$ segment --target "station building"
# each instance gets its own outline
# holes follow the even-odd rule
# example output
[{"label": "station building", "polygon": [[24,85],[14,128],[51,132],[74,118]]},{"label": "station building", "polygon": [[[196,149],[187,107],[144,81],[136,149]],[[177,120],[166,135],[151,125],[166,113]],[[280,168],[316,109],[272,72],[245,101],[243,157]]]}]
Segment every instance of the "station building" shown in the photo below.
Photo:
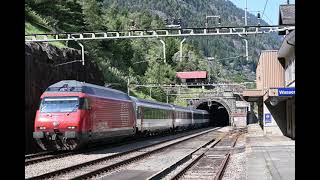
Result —
[{"label": "station building", "polygon": [[[295,137],[295,64],[295,30],[291,31],[288,31],[284,33],[279,33],[279,35],[284,35],[282,44],[279,50],[267,50],[261,52],[256,71],[256,89],[250,90],[245,90],[243,94],[244,99],[249,102],[255,102],[258,107],[258,117],[255,118],[260,124],[264,131],[264,134],[269,135],[275,134],[276,135],[281,134],[292,138],[293,140]],[[280,5],[279,25],[294,25],[294,5]],[[254,122],[254,117],[250,117],[249,123]]]}]

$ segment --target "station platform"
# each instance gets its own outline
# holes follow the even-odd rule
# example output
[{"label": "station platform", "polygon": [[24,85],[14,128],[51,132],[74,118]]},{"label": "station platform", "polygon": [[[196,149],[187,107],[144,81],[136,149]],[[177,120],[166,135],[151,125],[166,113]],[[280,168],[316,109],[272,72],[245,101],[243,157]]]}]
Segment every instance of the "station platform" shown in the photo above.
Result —
[{"label": "station platform", "polygon": [[285,136],[264,136],[261,127],[257,124],[249,124],[248,127],[248,132],[246,138],[246,153],[247,175],[247,180],[269,180],[273,179],[280,180],[291,180],[295,179],[295,141]]}]

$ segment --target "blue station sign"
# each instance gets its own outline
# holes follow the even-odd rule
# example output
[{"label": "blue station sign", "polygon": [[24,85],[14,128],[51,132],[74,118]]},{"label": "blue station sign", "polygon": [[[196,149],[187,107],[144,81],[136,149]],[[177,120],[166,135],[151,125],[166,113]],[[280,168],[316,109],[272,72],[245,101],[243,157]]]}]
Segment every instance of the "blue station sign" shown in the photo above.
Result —
[{"label": "blue station sign", "polygon": [[295,94],[295,88],[294,87],[292,88],[278,88],[278,96],[294,96]]},{"label": "blue station sign", "polygon": [[268,114],[265,114],[265,123],[271,123],[272,121],[272,117],[270,113],[266,113]]}]

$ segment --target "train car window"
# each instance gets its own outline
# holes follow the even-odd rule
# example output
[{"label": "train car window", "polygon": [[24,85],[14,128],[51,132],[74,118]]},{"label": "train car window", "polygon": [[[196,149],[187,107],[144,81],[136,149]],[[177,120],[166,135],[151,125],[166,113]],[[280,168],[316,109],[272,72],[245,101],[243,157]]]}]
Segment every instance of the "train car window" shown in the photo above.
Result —
[{"label": "train car window", "polygon": [[144,118],[147,119],[151,116],[150,115],[149,116],[150,112],[149,108],[145,107],[144,108]]},{"label": "train car window", "polygon": [[156,118],[156,114],[154,109],[151,109],[151,119],[155,119]]}]

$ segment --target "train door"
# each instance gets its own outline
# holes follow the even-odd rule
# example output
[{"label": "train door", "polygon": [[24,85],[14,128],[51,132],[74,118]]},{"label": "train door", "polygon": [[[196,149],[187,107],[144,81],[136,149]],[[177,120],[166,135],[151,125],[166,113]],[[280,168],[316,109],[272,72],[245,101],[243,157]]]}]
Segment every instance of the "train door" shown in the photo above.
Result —
[{"label": "train door", "polygon": [[144,109],[141,105],[139,108],[140,116],[140,127],[142,133],[143,131],[143,125],[144,113]]},{"label": "train door", "polygon": [[92,139],[93,117],[94,119],[93,115],[94,105],[93,107],[94,102],[93,98],[89,97],[85,97],[84,99],[83,97],[83,108],[85,111],[85,113],[83,123],[84,121],[83,128],[83,132],[87,134],[89,142]]},{"label": "train door", "polygon": [[175,111],[171,111],[171,114],[172,126],[173,131],[175,128],[175,120],[176,118]]}]

